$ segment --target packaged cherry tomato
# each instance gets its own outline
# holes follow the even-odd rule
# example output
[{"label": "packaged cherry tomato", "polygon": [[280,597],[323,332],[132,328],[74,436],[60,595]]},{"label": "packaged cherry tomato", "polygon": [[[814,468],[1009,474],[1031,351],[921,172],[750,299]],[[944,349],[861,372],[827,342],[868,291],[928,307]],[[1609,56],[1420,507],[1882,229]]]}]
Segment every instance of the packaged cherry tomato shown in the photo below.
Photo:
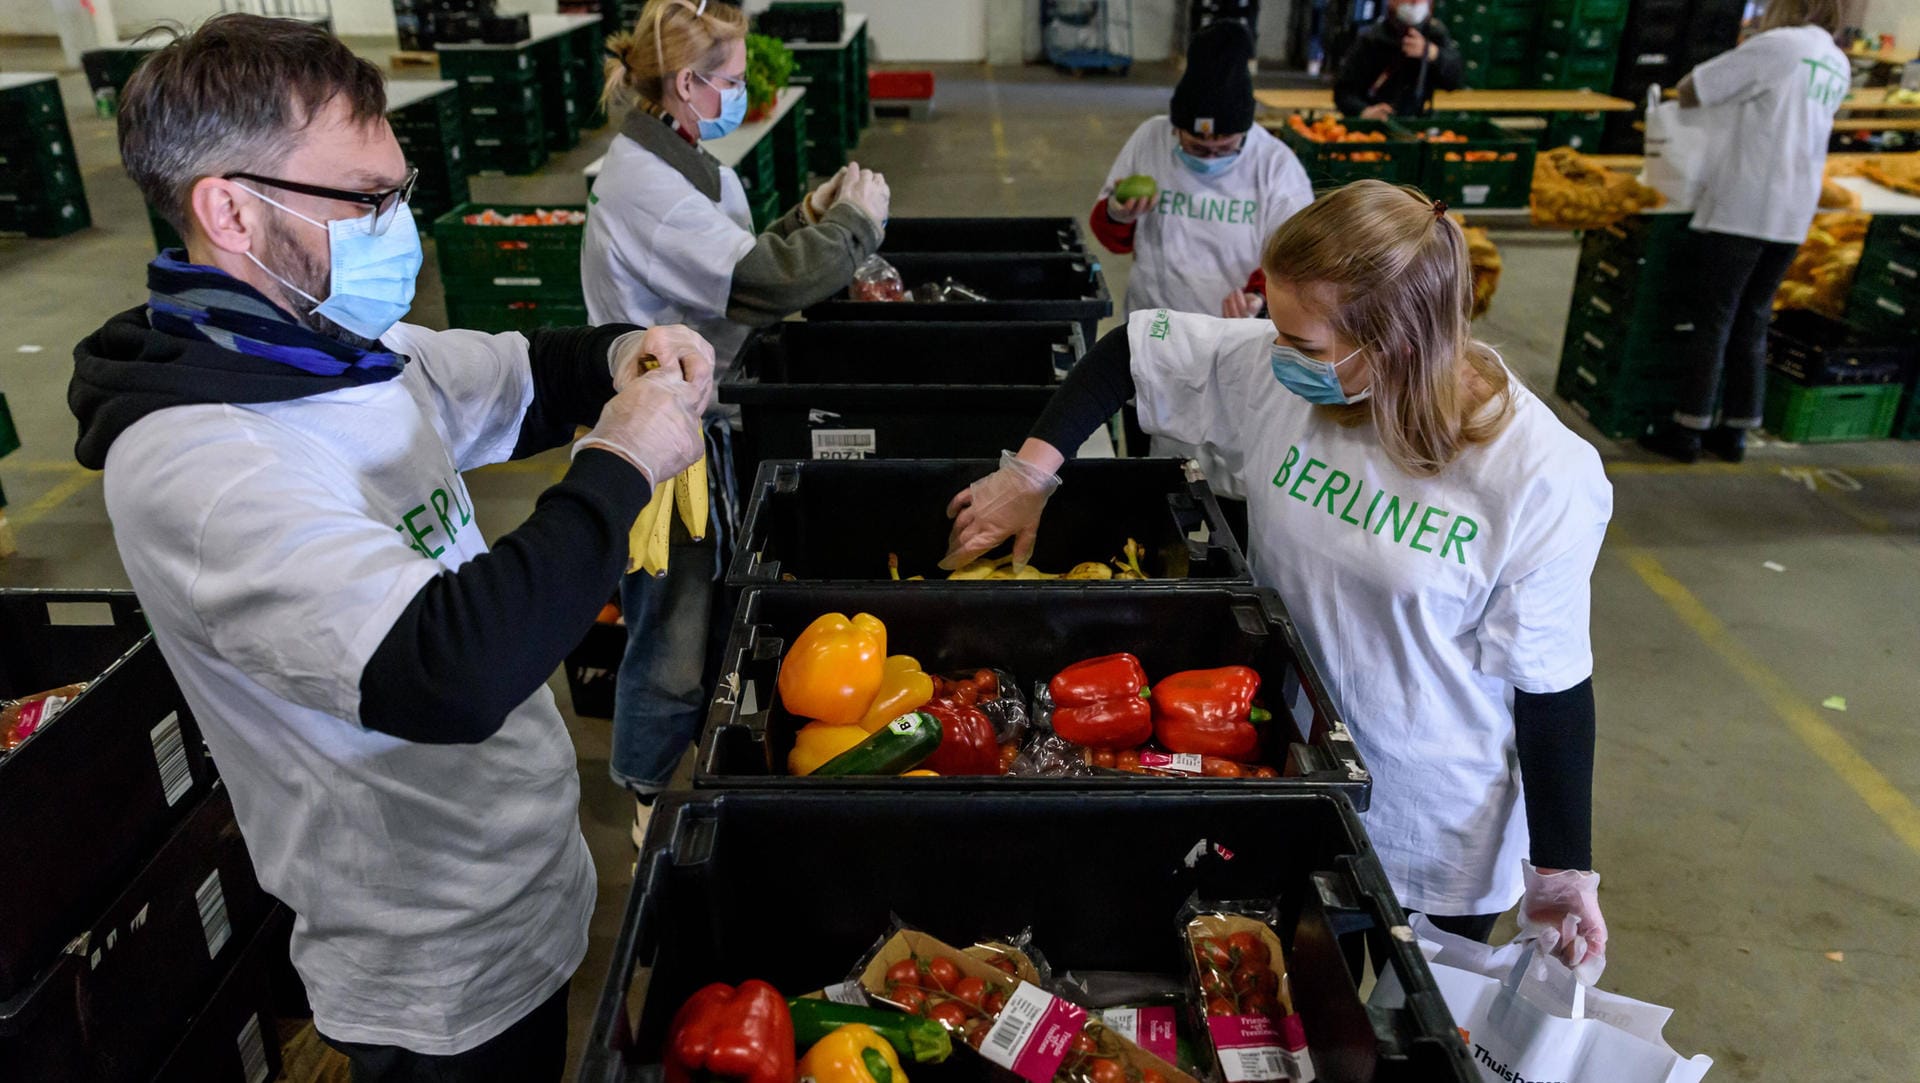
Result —
[{"label": "packaged cherry tomato", "polygon": [[1198,1083],[1194,1078],[1141,1048],[1083,1008],[917,930],[898,925],[861,963],[854,978],[872,1001],[935,1019],[987,1060],[1032,1083]]},{"label": "packaged cherry tomato", "polygon": [[898,270],[888,261],[876,254],[868,257],[856,270],[852,284],[851,293],[854,300],[865,301],[895,302],[906,300],[906,292],[903,280]]},{"label": "packaged cherry tomato", "polygon": [[1051,973],[1045,959],[1032,945],[1032,932],[1030,927],[1007,939],[980,941],[965,949],[964,953],[970,957],[986,963],[1012,978],[1043,987],[1049,987]]},{"label": "packaged cherry tomato", "polygon": [[1227,1083],[1269,1083],[1273,1081],[1309,1081],[1317,1078],[1307,1048],[1304,1026],[1293,1006],[1282,946],[1270,923],[1278,917],[1271,903],[1203,903],[1192,897],[1182,910],[1183,937],[1197,1007],[1213,1050],[1218,1078]]},{"label": "packaged cherry tomato", "polygon": [[9,752],[51,721],[66,706],[86,690],[88,684],[78,683],[29,695],[16,700],[0,700],[0,755]]}]

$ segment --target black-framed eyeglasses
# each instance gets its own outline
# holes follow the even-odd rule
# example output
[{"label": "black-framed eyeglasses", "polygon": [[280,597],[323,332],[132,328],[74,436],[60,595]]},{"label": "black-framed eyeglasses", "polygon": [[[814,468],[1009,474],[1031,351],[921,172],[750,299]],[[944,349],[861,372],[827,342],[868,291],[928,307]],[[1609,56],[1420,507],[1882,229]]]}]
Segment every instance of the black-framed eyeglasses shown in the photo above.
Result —
[{"label": "black-framed eyeglasses", "polygon": [[1196,142],[1181,141],[1182,149],[1195,158],[1206,159],[1213,159],[1227,157],[1240,152],[1245,146],[1245,137],[1243,134],[1240,139],[1230,145],[1222,146],[1210,146]]},{"label": "black-framed eyeglasses", "polygon": [[369,207],[370,211],[364,218],[372,235],[383,235],[397,217],[397,210],[401,205],[409,202],[418,182],[420,172],[418,168],[410,168],[400,186],[379,192],[363,192],[292,181],[244,172],[232,172],[222,177],[228,180],[246,180],[294,192]]}]

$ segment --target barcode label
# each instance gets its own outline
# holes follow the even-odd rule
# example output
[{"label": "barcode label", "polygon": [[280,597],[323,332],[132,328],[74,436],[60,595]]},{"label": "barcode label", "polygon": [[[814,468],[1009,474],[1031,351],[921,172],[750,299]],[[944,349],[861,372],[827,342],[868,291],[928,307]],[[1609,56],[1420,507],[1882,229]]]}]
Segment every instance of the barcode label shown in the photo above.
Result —
[{"label": "barcode label", "polygon": [[980,1046],[981,1054],[991,1062],[1008,1069],[1031,1083],[1050,1083],[1066,1058],[1072,1042],[1085,1026],[1087,1015],[1085,1010],[1053,996],[1026,982],[1021,982]]},{"label": "barcode label", "polygon": [[251,1013],[240,1031],[236,1041],[243,1069],[243,1075],[247,1083],[265,1083],[269,1076],[268,1062],[259,1015]]},{"label": "barcode label", "polygon": [[1218,1054],[1223,1076],[1231,1083],[1262,1083],[1294,1078],[1288,1073],[1284,1050],[1269,1048],[1265,1049],[1219,1049]]},{"label": "barcode label", "polygon": [[876,432],[872,429],[821,429],[810,432],[812,455],[814,460],[863,459],[873,456],[877,450]]},{"label": "barcode label", "polygon": [[196,890],[196,900],[210,958],[215,958],[231,937],[231,923],[218,872],[216,868]]},{"label": "barcode label", "polygon": [[167,803],[171,808],[192,789],[193,779],[177,712],[171,712],[149,732]]}]

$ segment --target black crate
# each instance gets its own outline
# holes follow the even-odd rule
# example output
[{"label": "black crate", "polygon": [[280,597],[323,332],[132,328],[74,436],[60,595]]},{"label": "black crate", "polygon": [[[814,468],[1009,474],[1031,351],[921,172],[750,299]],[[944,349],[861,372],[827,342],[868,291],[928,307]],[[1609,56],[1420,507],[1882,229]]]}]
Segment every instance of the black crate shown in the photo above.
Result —
[{"label": "black crate", "polygon": [[529,15],[522,13],[511,15],[488,15],[483,17],[481,40],[491,44],[515,44],[528,40],[531,36]]},{"label": "black crate", "polygon": [[837,43],[844,34],[844,4],[834,0],[800,0],[793,2],[777,0],[755,18],[755,29],[759,33],[791,42]]},{"label": "black crate", "polygon": [[198,1005],[205,1003],[273,905],[257,882],[227,794],[216,785],[119,896],[90,926],[69,930],[78,934],[66,951],[21,994],[0,1005],[0,1065],[38,1083],[144,1083],[170,1049]]},{"label": "black crate", "polygon": [[1920,343],[1891,343],[1864,335],[1847,324],[1807,311],[1789,310],[1777,314],[1768,334],[1768,364],[1774,369],[1808,386],[1902,383],[1911,375],[1920,352]]},{"label": "black crate", "polygon": [[[981,590],[965,584],[926,583],[904,587],[781,584],[744,590],[722,664],[725,689],[710,711],[695,760],[695,789],[810,791],[828,789],[999,792],[1045,791],[1074,786],[1110,792],[1162,788],[1227,792],[1336,792],[1364,810],[1370,801],[1371,778],[1277,594],[1245,584],[1130,583],[1121,589],[1073,583],[1048,583],[1020,589]],[[784,769],[802,720],[788,714],[779,700],[775,677],[786,646],[816,618],[830,612],[869,613],[888,624],[888,651],[915,657],[931,672],[971,671],[984,666],[1011,672],[1027,694],[1076,661],[1123,651],[1135,654],[1154,680],[1187,670],[1246,664],[1262,675],[1261,700],[1275,716],[1264,728],[1261,759],[1282,769],[1280,779],[1158,777],[1114,772],[1074,779],[1026,776],[795,778]]]},{"label": "black crate", "polygon": [[277,903],[209,1001],[203,1005],[156,1075],[152,1083],[262,1083],[279,1077],[281,1054],[276,1031],[276,983],[286,971],[293,914]]},{"label": "black crate", "polygon": [[786,322],[759,331],[746,342],[719,388],[720,401],[740,405],[744,429],[743,474],[767,459],[997,457],[1002,449],[1018,447],[1054,392],[1060,371],[1071,367],[1084,352],[1081,330],[1076,324]]},{"label": "black crate", "polygon": [[[1278,900],[1290,982],[1319,1078],[1327,1083],[1463,1083],[1480,1078],[1357,817],[1344,800],[1320,795],[1089,794],[1069,792],[997,800],[979,795],[822,792],[670,795],[656,808],[577,1078],[586,1083],[652,1079],[672,1016],[689,995],[708,982],[763,979],[793,996],[841,980],[898,916],[951,944],[961,945],[1028,927],[1056,971],[1107,970],[1186,973],[1177,912],[1187,897]],[[1405,995],[1363,1002],[1342,951],[1363,942],[1380,973],[1390,974]],[[942,1066],[914,1068],[929,1083],[982,1083],[1000,1074],[982,1059],[962,1051]],[[1202,838],[1234,855],[1189,858]]]},{"label": "black crate", "polygon": [[150,857],[213,779],[198,730],[131,591],[0,590],[0,700],[79,682],[91,682],[87,690],[0,762],[0,823],[20,826],[0,833],[0,997],[10,997],[53,961],[81,921],[100,912],[133,873]]},{"label": "black crate", "polygon": [[1069,217],[982,218],[940,217],[918,218],[895,218],[888,221],[881,253],[889,258],[896,253],[1083,253],[1086,249],[1076,219]]},{"label": "black crate", "polygon": [[[888,556],[898,555],[902,576],[942,576],[935,565],[945,556],[950,525],[943,512],[952,496],[996,467],[995,459],[764,462],[755,480],[728,581],[732,586],[766,585],[792,578],[814,585],[852,585],[890,582]],[[1182,462],[1170,459],[1085,459],[1063,464],[1060,488],[1047,503],[1033,557],[1034,567],[1062,573],[1082,562],[1107,560],[1120,554],[1129,537],[1144,546],[1143,569],[1158,580],[1208,580],[1214,583],[1249,583],[1248,567],[1205,481],[1189,480]],[[986,589],[1025,586],[1018,583],[961,581],[955,587]],[[1094,581],[1097,588],[1132,589],[1138,582]],[[872,522],[849,509],[875,509]],[[1193,538],[1204,524],[1209,532],[1205,543]]]},{"label": "black crate", "polygon": [[1098,321],[1112,313],[1112,301],[1099,261],[1084,255],[1025,255],[900,253],[889,257],[909,290],[950,277],[991,299],[985,302],[889,302],[857,301],[848,296],[816,304],[804,312],[807,319],[843,321],[1074,321],[1080,323],[1089,345],[1096,339]]}]

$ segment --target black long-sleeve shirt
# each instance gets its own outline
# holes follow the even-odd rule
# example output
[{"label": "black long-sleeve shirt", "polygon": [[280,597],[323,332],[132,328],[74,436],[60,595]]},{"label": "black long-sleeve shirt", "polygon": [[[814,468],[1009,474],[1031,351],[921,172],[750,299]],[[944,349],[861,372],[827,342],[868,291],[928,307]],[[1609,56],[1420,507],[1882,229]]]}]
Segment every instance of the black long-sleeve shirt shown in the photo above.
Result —
[{"label": "black long-sleeve shirt", "polygon": [[1334,88],[1336,105],[1343,114],[1354,117],[1371,105],[1384,102],[1392,106],[1396,116],[1406,117],[1424,113],[1434,91],[1459,89],[1463,84],[1464,66],[1461,53],[1443,22],[1430,18],[1417,29],[1437,48],[1437,56],[1423,64],[1422,59],[1405,56],[1402,41],[1409,28],[1390,14],[1363,31],[1342,60]]},{"label": "black long-sleeve shirt", "polygon": [[[601,449],[581,451],[562,480],[541,495],[528,519],[486,553],[430,581],[411,599],[362,671],[360,721],[369,728],[420,743],[478,743],[497,731],[509,713],[550,677],[607,600],[626,565],[628,532],[652,492],[644,475],[623,458]],[[591,425],[613,393],[609,354],[615,339],[636,327],[611,326],[534,331],[529,338],[534,395],[524,417],[514,455],[518,459],[566,443],[578,425]]]},{"label": "black long-sleeve shirt", "polygon": [[[1515,693],[1514,720],[1533,864],[1546,869],[1591,869],[1591,805],[1596,711],[1590,678],[1573,687],[1550,694]],[[1103,336],[1072,371],[1028,434],[1071,457],[1093,431],[1135,394],[1127,329],[1124,325]]]}]

